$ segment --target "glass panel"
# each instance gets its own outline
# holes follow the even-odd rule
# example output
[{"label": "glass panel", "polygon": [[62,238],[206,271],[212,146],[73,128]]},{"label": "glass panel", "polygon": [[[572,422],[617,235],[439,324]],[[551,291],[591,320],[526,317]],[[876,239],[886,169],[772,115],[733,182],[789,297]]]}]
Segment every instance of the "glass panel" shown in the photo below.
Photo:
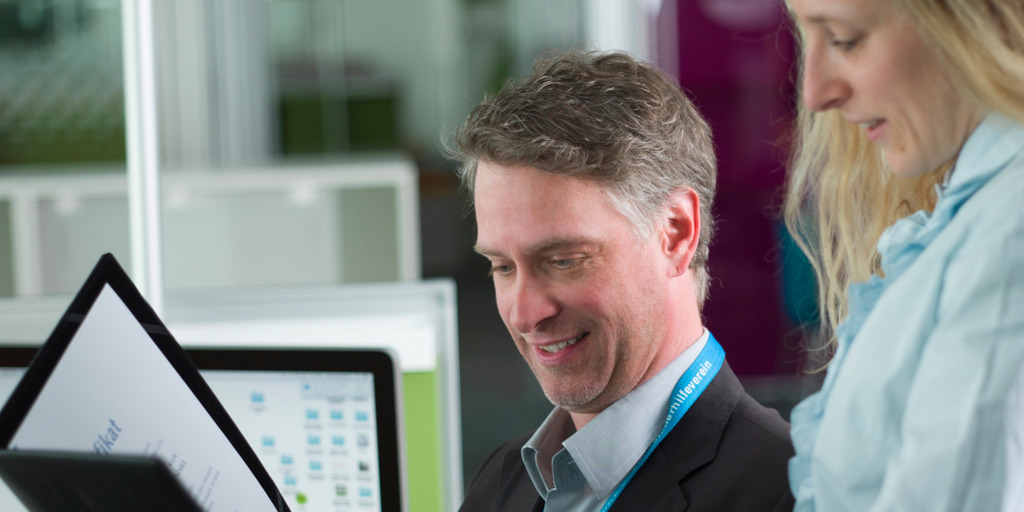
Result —
[{"label": "glass panel", "polygon": [[548,49],[582,46],[583,32],[582,0],[427,0],[412,2],[401,0],[347,1],[331,0],[280,0],[269,3],[270,39],[278,114],[278,149],[282,155],[402,149],[420,157],[436,158],[438,134],[460,122],[486,91],[496,89],[505,79],[528,69],[536,55]]},{"label": "glass panel", "polygon": [[279,150],[282,155],[353,152],[399,149],[421,152],[432,145],[444,120],[456,119],[462,112],[454,107],[465,89],[457,27],[457,4],[450,0],[349,2],[332,0],[278,1],[269,5],[271,52],[279,117]]},{"label": "glass panel", "polygon": [[72,164],[89,161],[121,161],[125,159],[120,15],[119,2],[76,0],[28,1],[0,2],[0,70],[0,139],[0,170],[9,170],[11,165],[47,163]]},{"label": "glass panel", "polygon": [[[0,297],[74,292],[103,252],[114,252],[124,265],[130,265],[124,173],[125,138],[121,19],[120,2],[113,0],[21,0],[0,3],[0,87]],[[89,192],[103,190],[99,196]]]}]

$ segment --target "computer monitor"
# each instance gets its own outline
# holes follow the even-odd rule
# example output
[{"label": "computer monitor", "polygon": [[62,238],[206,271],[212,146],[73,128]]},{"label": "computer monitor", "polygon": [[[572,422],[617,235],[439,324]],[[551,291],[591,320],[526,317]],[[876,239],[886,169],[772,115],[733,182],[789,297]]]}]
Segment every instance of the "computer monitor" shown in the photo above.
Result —
[{"label": "computer monitor", "polygon": [[294,510],[342,511],[398,512],[402,509],[401,462],[396,371],[393,358],[382,350],[289,350],[232,348],[223,350],[189,349],[188,354],[254,450]]}]

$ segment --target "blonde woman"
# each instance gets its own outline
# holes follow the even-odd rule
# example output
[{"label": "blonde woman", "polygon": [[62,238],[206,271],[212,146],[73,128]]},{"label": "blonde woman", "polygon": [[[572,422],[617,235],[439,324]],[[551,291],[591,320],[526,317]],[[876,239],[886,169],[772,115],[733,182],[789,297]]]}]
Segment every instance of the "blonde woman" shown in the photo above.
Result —
[{"label": "blonde woman", "polygon": [[1013,509],[1024,485],[1019,457],[1020,435],[1005,426],[1020,416],[1019,370],[1024,362],[1024,3],[1019,0],[787,0],[802,44],[800,131],[788,185],[787,222],[815,264],[819,279],[821,307],[830,343],[817,352],[829,359],[823,389],[800,404],[792,413],[792,435],[797,454],[790,462],[791,485],[800,511],[977,511]]}]

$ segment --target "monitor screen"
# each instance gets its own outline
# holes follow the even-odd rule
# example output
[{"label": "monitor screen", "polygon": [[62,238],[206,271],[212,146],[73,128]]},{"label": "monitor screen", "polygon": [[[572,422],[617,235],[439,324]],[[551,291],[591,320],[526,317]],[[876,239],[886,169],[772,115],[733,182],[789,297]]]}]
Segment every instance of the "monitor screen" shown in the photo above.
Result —
[{"label": "monitor screen", "polygon": [[201,373],[245,436],[285,496],[293,501],[292,506],[302,505],[319,510],[330,510],[325,505],[344,510],[353,509],[380,512],[380,491],[372,373],[308,372],[310,373],[210,370]]}]

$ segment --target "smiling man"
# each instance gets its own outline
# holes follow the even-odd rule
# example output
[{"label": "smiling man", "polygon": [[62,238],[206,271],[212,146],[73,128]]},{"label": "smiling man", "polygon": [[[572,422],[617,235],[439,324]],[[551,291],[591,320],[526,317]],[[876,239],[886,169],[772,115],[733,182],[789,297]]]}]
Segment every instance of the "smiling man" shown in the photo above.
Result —
[{"label": "smiling man", "polygon": [[517,347],[555,408],[536,431],[503,444],[484,464],[470,486],[462,511],[536,511],[662,510],[753,511],[792,509],[785,468],[792,451],[787,425],[775,411],[764,408],[747,395],[725,361],[724,350],[702,324],[700,311],[708,288],[707,260],[716,169],[709,128],[676,85],[660,72],[623,54],[567,53],[538,63],[533,74],[509,85],[475,109],[455,135],[453,144],[463,182],[473,195],[478,231],[476,250],[490,261],[499,312]]}]

